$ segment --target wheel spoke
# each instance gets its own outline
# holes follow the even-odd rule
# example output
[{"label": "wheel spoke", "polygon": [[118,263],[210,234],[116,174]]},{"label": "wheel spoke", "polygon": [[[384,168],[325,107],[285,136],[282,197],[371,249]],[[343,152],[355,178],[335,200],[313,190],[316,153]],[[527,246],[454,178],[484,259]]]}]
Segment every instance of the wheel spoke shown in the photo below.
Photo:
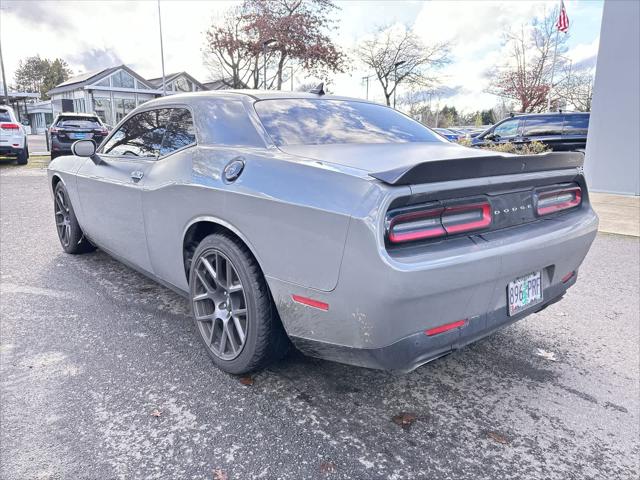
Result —
[{"label": "wheel spoke", "polygon": [[210,298],[208,292],[194,296],[193,299],[193,301],[199,301]]},{"label": "wheel spoke", "polygon": [[208,281],[200,271],[196,270],[196,275],[207,292],[209,293],[215,290],[209,283]]},{"label": "wheel spoke", "polygon": [[237,352],[238,348],[235,339],[234,339],[229,327],[229,322],[224,323],[223,331],[223,335],[226,335],[226,337],[230,345],[232,353],[234,354]]},{"label": "wheel spoke", "polygon": [[203,257],[202,256],[201,261],[205,268],[208,272],[214,281],[215,282],[217,282],[217,274],[216,272],[207,258]]},{"label": "wheel spoke", "polygon": [[239,319],[237,316],[232,316],[233,320],[236,331],[237,332],[240,339],[240,345],[244,344],[245,340],[245,334]]},{"label": "wheel spoke", "polygon": [[196,320],[202,322],[206,322],[210,321],[215,320],[214,315],[215,314],[207,314],[205,315],[194,315]]},{"label": "wheel spoke", "polygon": [[233,277],[233,268],[230,261],[226,259],[226,263],[225,278],[227,290],[231,291],[230,290],[231,285],[232,287]]},{"label": "wheel spoke", "polygon": [[209,340],[209,345],[212,346],[213,344],[214,337],[215,331],[215,321],[211,323],[211,328]]},{"label": "wheel spoke", "polygon": [[246,315],[247,310],[245,309],[247,308],[241,308],[239,309],[235,309],[231,312],[233,316],[242,315]]},{"label": "wheel spoke", "polygon": [[223,325],[223,329],[221,334],[220,345],[220,354],[223,355],[225,354],[225,351],[227,339],[226,329]]}]

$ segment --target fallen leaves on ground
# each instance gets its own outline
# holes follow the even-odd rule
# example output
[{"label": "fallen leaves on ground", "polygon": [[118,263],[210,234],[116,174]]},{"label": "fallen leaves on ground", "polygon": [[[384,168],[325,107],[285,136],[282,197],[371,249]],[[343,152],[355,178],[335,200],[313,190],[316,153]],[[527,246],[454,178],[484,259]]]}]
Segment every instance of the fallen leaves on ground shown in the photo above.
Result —
[{"label": "fallen leaves on ground", "polygon": [[228,480],[228,476],[227,474],[224,470],[220,469],[214,469],[213,472],[213,480]]},{"label": "fallen leaves on ground", "polygon": [[536,351],[536,355],[551,361],[557,361],[556,357],[554,352],[550,352],[539,348]]},{"label": "fallen leaves on ground", "polygon": [[404,429],[409,429],[413,423],[417,420],[417,416],[415,414],[407,412],[402,412],[392,418],[392,421],[396,424],[400,426]]},{"label": "fallen leaves on ground", "polygon": [[336,466],[334,463],[330,462],[322,462],[319,467],[321,472],[326,474],[331,473],[336,471]]},{"label": "fallen leaves on ground", "polygon": [[151,416],[158,417],[160,417],[162,413],[160,410],[156,409],[155,409],[151,412]]},{"label": "fallen leaves on ground", "polygon": [[240,382],[242,385],[249,386],[253,385],[254,381],[255,380],[251,377],[249,376],[245,376],[240,378]]},{"label": "fallen leaves on ground", "polygon": [[508,439],[504,436],[498,433],[494,432],[488,432],[487,435],[488,437],[498,443],[504,444],[508,444]]}]

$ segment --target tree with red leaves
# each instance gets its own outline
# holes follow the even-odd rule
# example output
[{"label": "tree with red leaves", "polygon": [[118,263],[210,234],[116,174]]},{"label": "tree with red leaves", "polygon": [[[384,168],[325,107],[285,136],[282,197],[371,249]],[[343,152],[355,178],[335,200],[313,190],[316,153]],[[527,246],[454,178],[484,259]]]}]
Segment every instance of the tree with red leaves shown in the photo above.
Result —
[{"label": "tree with red leaves", "polygon": [[[330,72],[340,72],[344,70],[345,56],[333,43],[328,33],[336,27],[329,15],[338,8],[329,0],[246,0],[241,8],[228,11],[220,22],[207,30],[204,54],[205,62],[215,76],[222,79],[225,84],[233,88],[257,88],[262,85],[280,90],[283,84],[285,70],[289,67],[305,69],[310,75],[323,78]],[[262,72],[264,44],[269,41],[266,61],[272,74],[265,82]]]},{"label": "tree with red leaves", "polygon": [[[520,112],[540,112],[545,110],[549,93],[551,89],[551,73],[555,40],[555,22],[559,13],[555,10],[541,20],[535,19],[529,27],[522,26],[518,33],[506,32],[505,38],[510,51],[505,63],[490,72],[491,82],[487,92],[518,102]],[[565,51],[566,35],[562,34],[558,42],[558,55],[556,71],[565,63],[565,59],[560,55]],[[557,75],[555,85],[561,83],[562,79]],[[559,98],[552,98],[552,103],[557,103]]]}]

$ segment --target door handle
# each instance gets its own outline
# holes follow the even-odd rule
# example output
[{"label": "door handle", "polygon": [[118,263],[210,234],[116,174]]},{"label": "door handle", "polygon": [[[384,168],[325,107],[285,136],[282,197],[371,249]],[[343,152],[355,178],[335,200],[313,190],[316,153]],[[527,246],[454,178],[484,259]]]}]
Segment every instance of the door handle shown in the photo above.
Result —
[{"label": "door handle", "polygon": [[133,171],[130,173],[131,179],[135,182],[136,182],[142,179],[144,175],[144,172],[140,171]]}]

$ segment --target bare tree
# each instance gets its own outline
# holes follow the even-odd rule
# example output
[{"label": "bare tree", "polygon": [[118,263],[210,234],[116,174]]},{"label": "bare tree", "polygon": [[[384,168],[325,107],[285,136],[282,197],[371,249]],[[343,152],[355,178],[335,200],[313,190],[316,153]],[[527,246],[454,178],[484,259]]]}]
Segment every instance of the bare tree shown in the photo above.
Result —
[{"label": "bare tree", "polygon": [[387,105],[391,105],[391,99],[401,82],[413,86],[430,87],[437,83],[437,78],[434,72],[436,68],[448,63],[448,57],[449,49],[447,43],[441,43],[425,46],[414,33],[404,28],[402,32],[388,26],[379,27],[372,38],[364,41],[356,48],[356,55],[365,65],[373,70],[383,90]]},{"label": "bare tree", "polygon": [[559,84],[554,88],[557,93],[558,97],[565,101],[568,105],[572,106],[575,110],[587,112],[591,110],[591,106],[593,90],[593,72],[589,69],[575,69],[571,63],[564,67]]},{"label": "bare tree", "polygon": [[[498,96],[518,102],[520,112],[536,112],[544,110],[550,91],[554,96],[553,101],[557,102],[557,93],[551,87],[551,72],[555,45],[556,33],[555,22],[558,16],[558,12],[555,8],[550,14],[541,19],[534,20],[530,26],[522,26],[518,32],[507,32],[504,36],[510,51],[506,62],[489,73],[491,80],[490,86],[487,91]],[[566,49],[567,36],[563,34],[558,37],[558,50],[557,69],[561,70],[564,60],[561,55]],[[556,75],[557,83],[561,80]]]}]

